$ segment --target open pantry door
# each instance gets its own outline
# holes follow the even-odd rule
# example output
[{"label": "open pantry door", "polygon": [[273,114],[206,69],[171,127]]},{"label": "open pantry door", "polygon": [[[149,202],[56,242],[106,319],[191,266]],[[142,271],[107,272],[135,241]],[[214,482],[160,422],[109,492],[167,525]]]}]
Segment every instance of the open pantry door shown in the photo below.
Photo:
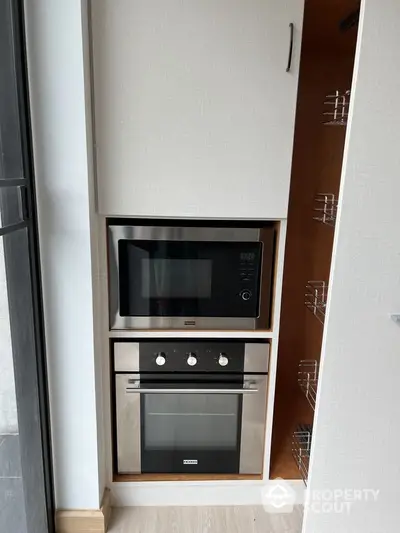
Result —
[{"label": "open pantry door", "polygon": [[[398,394],[400,370],[400,322],[396,319],[400,314],[400,235],[399,210],[400,188],[400,55],[399,36],[400,4],[398,0],[364,0],[362,4],[341,187],[326,317],[311,455],[308,486],[310,494],[323,494],[326,513],[319,506],[306,508],[303,533],[371,532],[382,533],[398,530],[399,518],[398,502],[400,469],[398,446],[400,438],[400,404]],[[351,505],[339,506],[347,502]]]}]

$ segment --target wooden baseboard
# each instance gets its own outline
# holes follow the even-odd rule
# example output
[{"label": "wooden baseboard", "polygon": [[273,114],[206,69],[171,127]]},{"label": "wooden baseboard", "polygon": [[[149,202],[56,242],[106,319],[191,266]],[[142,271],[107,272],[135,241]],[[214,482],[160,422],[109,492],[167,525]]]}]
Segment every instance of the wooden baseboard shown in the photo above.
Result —
[{"label": "wooden baseboard", "polygon": [[56,533],[106,533],[111,513],[111,497],[109,489],[105,489],[100,509],[80,510],[58,510],[56,513]]},{"label": "wooden baseboard", "polygon": [[111,493],[110,489],[106,488],[104,492],[101,507],[101,511],[104,517],[104,532],[106,533],[110,521],[112,509],[111,502]]}]

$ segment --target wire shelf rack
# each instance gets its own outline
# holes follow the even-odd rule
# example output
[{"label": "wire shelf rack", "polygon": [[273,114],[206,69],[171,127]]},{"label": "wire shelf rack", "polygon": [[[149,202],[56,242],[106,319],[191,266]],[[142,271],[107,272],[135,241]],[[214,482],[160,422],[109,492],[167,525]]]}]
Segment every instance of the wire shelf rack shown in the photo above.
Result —
[{"label": "wire shelf rack", "polygon": [[306,286],[305,299],[305,305],[315,316],[322,324],[324,323],[326,306],[327,295],[328,289],[328,284],[324,281],[308,281]]},{"label": "wire shelf rack", "polygon": [[298,383],[300,387],[308,401],[314,412],[315,410],[316,398],[318,382],[318,362],[315,360],[301,360],[299,364],[298,373]]},{"label": "wire shelf rack", "polygon": [[292,437],[292,454],[304,483],[307,485],[308,474],[312,434],[312,426],[308,424],[300,424],[297,428]]},{"label": "wire shelf rack", "polygon": [[323,113],[326,118],[325,125],[332,126],[347,126],[348,113],[350,100],[351,91],[349,90],[343,92],[336,90],[334,94],[330,94],[326,96],[324,104],[329,109]]},{"label": "wire shelf rack", "polygon": [[318,193],[315,198],[315,202],[314,209],[315,215],[313,219],[327,225],[331,226],[335,226],[337,212],[338,202],[335,194],[329,193]]}]

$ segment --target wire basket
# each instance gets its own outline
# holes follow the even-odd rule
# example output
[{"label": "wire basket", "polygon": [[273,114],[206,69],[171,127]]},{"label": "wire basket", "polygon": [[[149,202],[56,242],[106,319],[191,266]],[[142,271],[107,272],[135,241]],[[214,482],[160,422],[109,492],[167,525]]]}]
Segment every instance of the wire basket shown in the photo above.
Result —
[{"label": "wire basket", "polygon": [[325,281],[308,281],[306,286],[305,299],[305,304],[306,306],[322,324],[324,323],[327,297],[328,285]]},{"label": "wire basket", "polygon": [[318,193],[315,198],[314,212],[315,212],[313,219],[327,225],[331,226],[335,226],[337,212],[338,202],[336,198],[335,194],[329,193]]},{"label": "wire basket", "polygon": [[312,435],[312,426],[307,424],[300,424],[293,434],[292,439],[292,455],[296,463],[303,481],[307,485],[309,466],[310,454]]},{"label": "wire basket", "polygon": [[300,387],[307,399],[313,411],[315,411],[316,397],[317,393],[318,379],[318,362],[315,360],[301,360],[299,364],[298,371],[298,383]]},{"label": "wire basket", "polygon": [[347,126],[348,114],[350,99],[350,90],[343,92],[337,90],[332,94],[326,95],[324,104],[328,110],[324,112],[324,117],[326,117],[325,125],[330,126]]}]

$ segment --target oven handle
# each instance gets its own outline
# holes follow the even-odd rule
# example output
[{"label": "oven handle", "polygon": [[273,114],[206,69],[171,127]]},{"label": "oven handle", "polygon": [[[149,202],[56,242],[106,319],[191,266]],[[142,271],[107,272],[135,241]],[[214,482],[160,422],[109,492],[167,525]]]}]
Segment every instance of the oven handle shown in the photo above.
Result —
[{"label": "oven handle", "polygon": [[244,394],[252,394],[260,392],[249,383],[245,383],[245,388],[232,388],[228,389],[222,388],[216,389],[206,388],[208,389],[194,388],[189,389],[173,388],[162,389],[160,388],[150,388],[126,387],[126,393],[150,394]]}]

